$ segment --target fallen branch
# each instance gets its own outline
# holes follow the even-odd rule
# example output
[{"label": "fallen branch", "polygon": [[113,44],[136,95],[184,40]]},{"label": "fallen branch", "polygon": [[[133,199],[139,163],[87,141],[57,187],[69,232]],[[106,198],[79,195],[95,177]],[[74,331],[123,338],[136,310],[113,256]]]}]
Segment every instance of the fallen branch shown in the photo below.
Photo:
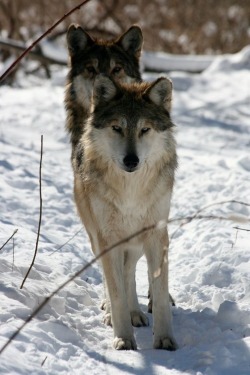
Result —
[{"label": "fallen branch", "polygon": [[40,202],[39,219],[37,236],[35,250],[33,258],[30,266],[27,272],[21,285],[20,289],[22,289],[27,278],[34,264],[36,257],[38,249],[38,245],[40,234],[41,223],[42,217],[42,182],[41,184],[42,176],[41,172],[42,170],[42,164],[43,146],[43,135],[41,135],[41,147],[40,158],[39,177],[39,192]]},{"label": "fallen branch", "polygon": [[9,241],[13,238],[16,233],[17,233],[18,229],[15,229],[13,233],[1,247],[0,250],[1,251]]},{"label": "fallen branch", "polygon": [[85,0],[76,6],[63,16],[56,22],[45,32],[38,38],[22,53],[0,77],[0,82],[4,80],[11,72],[14,68],[34,47],[46,36],[61,23],[61,22],[75,11],[90,1],[91,0]]},{"label": "fallen branch", "polygon": [[[37,60],[45,64],[55,64],[65,66],[67,65],[67,59],[64,61],[55,57],[47,56],[43,53],[43,48],[36,48],[35,50],[29,51],[29,57],[35,60]],[[7,38],[1,38],[0,36],[0,43],[1,49],[17,51],[26,51],[27,47],[24,43]]]}]

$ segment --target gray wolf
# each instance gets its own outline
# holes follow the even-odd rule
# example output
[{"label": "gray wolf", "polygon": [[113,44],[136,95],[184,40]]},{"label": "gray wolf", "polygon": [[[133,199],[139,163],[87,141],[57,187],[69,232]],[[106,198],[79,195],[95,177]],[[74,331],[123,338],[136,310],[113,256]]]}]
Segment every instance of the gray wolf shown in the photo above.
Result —
[{"label": "gray wolf", "polygon": [[[79,141],[78,153],[74,170],[74,196],[78,212],[89,236],[93,252],[97,255],[104,249],[120,240],[145,227],[163,220],[167,222],[177,160],[173,126],[170,115],[172,91],[172,82],[166,78],[160,78],[152,83],[138,83],[122,84],[104,75],[98,75],[94,82],[90,113],[84,124],[84,131]],[[168,235],[166,227],[145,233],[104,255],[101,259],[107,290],[106,308],[104,321],[108,324],[112,324],[114,333],[114,347],[119,350],[137,349],[132,326],[148,325],[148,319],[139,307],[135,284],[135,270],[138,259],[144,254],[146,255],[153,297],[153,318],[154,348],[173,350],[177,348],[172,329],[172,321],[168,289]]]},{"label": "gray wolf", "polygon": [[137,26],[132,26],[122,35],[115,40],[107,41],[93,38],[78,25],[73,24],[69,26],[67,34],[67,42],[70,60],[70,68],[67,79],[65,102],[67,116],[66,127],[71,137],[71,141],[73,148],[72,158],[74,158],[74,151],[77,145],[83,130],[83,124],[89,112],[90,102],[94,79],[99,74],[106,74],[121,82],[126,82],[141,81],[139,61],[143,40],[141,29]]}]

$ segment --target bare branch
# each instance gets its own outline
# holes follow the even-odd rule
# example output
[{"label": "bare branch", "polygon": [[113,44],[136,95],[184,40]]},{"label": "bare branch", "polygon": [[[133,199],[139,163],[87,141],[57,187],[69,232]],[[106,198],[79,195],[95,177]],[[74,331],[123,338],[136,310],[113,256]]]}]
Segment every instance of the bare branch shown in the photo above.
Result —
[{"label": "bare branch", "polygon": [[204,208],[202,208],[196,212],[196,216],[197,215],[201,212],[208,208],[213,206],[218,205],[229,203],[236,203],[250,207],[250,203],[246,203],[241,201],[235,200],[226,200],[224,201],[216,202],[203,207]]},{"label": "bare branch", "polygon": [[200,209],[196,211],[196,213],[190,216],[177,218],[169,219],[168,223],[178,222],[182,222],[179,226],[172,234],[170,238],[171,239],[172,239],[179,229],[188,223],[195,219],[214,219],[221,220],[236,221],[237,217],[229,217],[209,215],[205,216],[201,215],[199,215],[200,213],[208,208],[213,206],[218,205],[229,203],[236,203],[250,207],[250,204],[248,203],[236,200],[226,200],[224,201],[216,202],[205,206]]},{"label": "bare branch", "polygon": [[243,228],[237,227],[232,227],[235,229],[245,231],[250,232],[250,229]]},{"label": "bare branch", "polygon": [[0,252],[8,242],[13,238],[16,233],[17,233],[18,229],[15,229],[13,233],[4,244],[0,247]]},{"label": "bare branch", "polygon": [[30,50],[31,50],[46,36],[55,28],[66,18],[78,9],[79,9],[84,5],[90,1],[91,0],[85,0],[72,9],[62,17],[56,22],[38,38],[22,53],[0,77],[0,82],[4,80],[10,73],[17,64],[22,60],[24,56],[28,54]]},{"label": "bare branch", "polygon": [[[216,202],[205,206],[196,211],[196,213],[195,214],[188,217],[186,217],[174,218],[169,220],[169,223],[178,221],[187,220],[187,222],[189,222],[193,220],[195,218],[199,218],[199,214],[203,211],[210,207],[218,205],[220,205],[228,203],[236,203],[250,207],[250,203],[248,203],[236,200],[226,200],[224,201]],[[223,219],[227,219],[225,218],[223,217]],[[214,217],[209,217],[212,218]]]},{"label": "bare branch", "polygon": [[35,250],[33,258],[30,266],[27,272],[21,285],[20,289],[22,289],[27,278],[34,264],[36,257],[38,249],[38,244],[40,235],[40,231],[42,216],[42,182],[41,184],[42,176],[41,172],[42,170],[42,164],[43,146],[43,135],[41,135],[41,149],[40,158],[39,177],[39,190],[40,202],[39,219],[37,236]]},{"label": "bare branch", "polygon": [[[51,64],[55,64],[64,66],[68,65],[67,64],[66,58],[65,61],[64,61],[55,57],[48,56],[44,56],[42,48],[37,48],[34,50],[29,52],[29,57],[33,59],[37,60],[43,63]],[[22,42],[18,41],[8,38],[1,38],[0,36],[0,45],[3,50],[7,50],[8,51],[12,50],[15,51],[26,51],[26,45]]]}]

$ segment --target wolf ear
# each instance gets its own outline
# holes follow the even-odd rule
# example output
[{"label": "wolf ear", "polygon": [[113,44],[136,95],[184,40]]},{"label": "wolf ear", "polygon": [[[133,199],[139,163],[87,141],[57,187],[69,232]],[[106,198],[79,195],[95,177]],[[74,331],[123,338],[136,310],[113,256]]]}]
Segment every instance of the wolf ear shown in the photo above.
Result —
[{"label": "wolf ear", "polygon": [[98,74],[94,82],[93,91],[93,99],[94,105],[97,105],[101,103],[107,103],[113,99],[116,95],[118,91],[118,89],[114,82],[107,76],[100,74],[99,76]]},{"label": "wolf ear", "polygon": [[118,40],[116,43],[122,47],[125,51],[130,53],[134,55],[138,58],[140,57],[143,41],[143,37],[141,29],[139,26],[131,26]]},{"label": "wolf ear", "polygon": [[70,55],[73,56],[82,51],[88,46],[93,45],[94,41],[87,32],[84,31],[79,25],[75,24],[71,24],[68,29],[67,34],[67,42]]},{"label": "wolf ear", "polygon": [[164,106],[165,110],[166,109],[169,113],[171,109],[172,89],[172,83],[170,79],[163,77],[161,77],[158,79],[149,86],[146,91],[144,95],[149,98],[152,102],[159,106]]}]

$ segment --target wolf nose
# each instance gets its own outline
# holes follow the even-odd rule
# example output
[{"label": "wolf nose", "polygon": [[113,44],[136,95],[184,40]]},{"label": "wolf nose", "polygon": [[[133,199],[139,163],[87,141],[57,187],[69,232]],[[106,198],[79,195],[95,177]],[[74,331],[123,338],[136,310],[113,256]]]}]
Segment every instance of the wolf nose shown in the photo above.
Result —
[{"label": "wolf nose", "polygon": [[137,155],[133,154],[129,154],[125,156],[123,160],[124,165],[129,169],[132,170],[137,166],[139,162],[139,157],[138,159]]}]

